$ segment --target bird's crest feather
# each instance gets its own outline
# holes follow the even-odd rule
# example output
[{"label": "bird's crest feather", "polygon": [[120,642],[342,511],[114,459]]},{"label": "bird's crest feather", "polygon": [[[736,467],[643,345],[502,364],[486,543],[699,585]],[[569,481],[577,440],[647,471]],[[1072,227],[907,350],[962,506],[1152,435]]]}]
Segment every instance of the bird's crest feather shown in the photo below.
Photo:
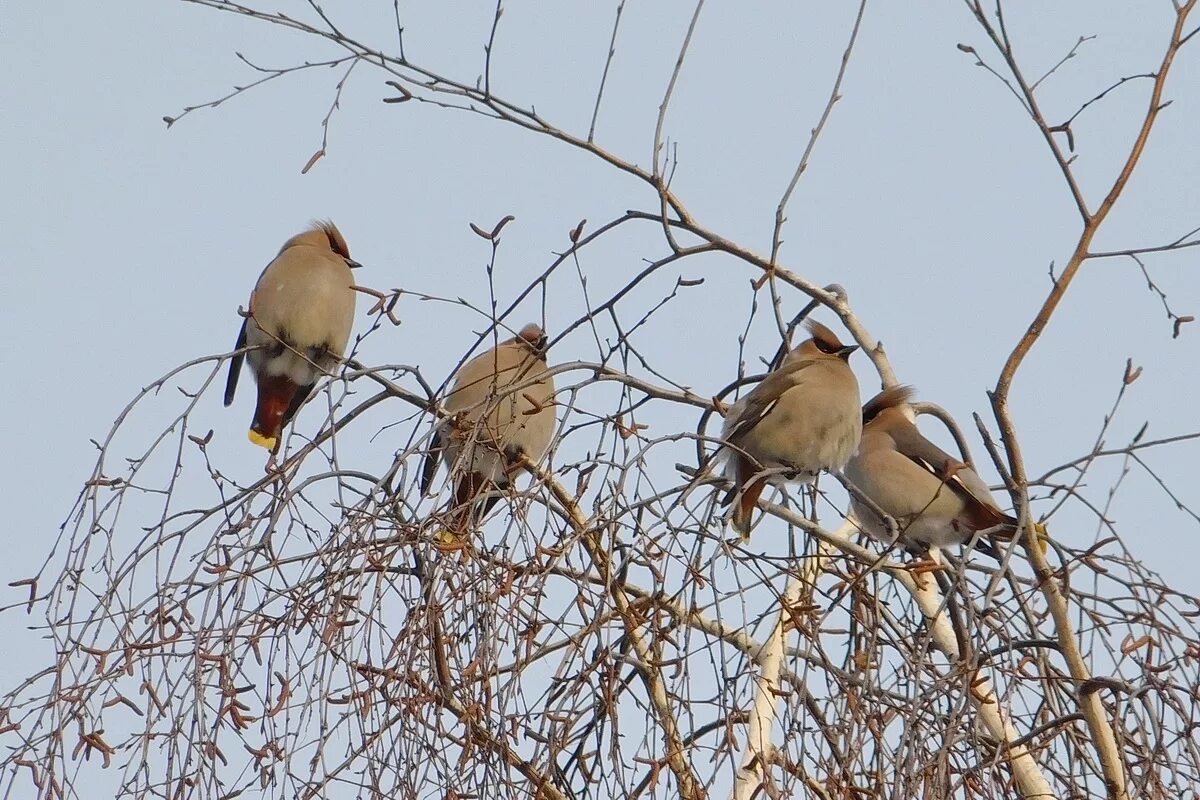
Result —
[{"label": "bird's crest feather", "polygon": [[838,337],[831,329],[819,322],[813,319],[807,319],[804,324],[807,330],[812,334],[812,338],[824,346],[823,350],[830,351],[840,350],[844,345]]},{"label": "bird's crest feather", "polygon": [[863,423],[867,424],[885,410],[909,403],[916,391],[912,386],[897,385],[883,390],[868,401],[863,407]]},{"label": "bird's crest feather", "polygon": [[350,259],[350,254],[347,243],[337,227],[330,219],[313,220],[310,230],[322,232],[326,237],[331,251],[345,258]]}]

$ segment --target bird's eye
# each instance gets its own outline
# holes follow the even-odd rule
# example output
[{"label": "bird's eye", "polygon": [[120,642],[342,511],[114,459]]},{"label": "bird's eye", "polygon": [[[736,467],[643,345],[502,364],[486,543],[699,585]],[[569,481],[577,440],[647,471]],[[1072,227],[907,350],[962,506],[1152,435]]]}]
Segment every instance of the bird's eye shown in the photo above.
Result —
[{"label": "bird's eye", "polygon": [[840,346],[820,339],[814,339],[814,343],[821,352],[828,354],[832,354],[838,352],[841,348]]}]

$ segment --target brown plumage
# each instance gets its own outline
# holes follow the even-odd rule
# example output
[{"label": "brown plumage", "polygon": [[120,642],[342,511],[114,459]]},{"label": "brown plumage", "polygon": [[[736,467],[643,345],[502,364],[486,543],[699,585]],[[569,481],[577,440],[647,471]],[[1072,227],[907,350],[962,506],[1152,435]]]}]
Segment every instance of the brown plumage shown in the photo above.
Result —
[{"label": "brown plumage", "polygon": [[468,520],[483,518],[499,498],[496,494],[476,500],[483,493],[509,487],[523,455],[535,463],[544,456],[551,443],[557,422],[553,402],[554,380],[547,372],[547,336],[539,326],[530,323],[514,336],[465,363],[455,376],[453,387],[444,404],[448,416],[436,433],[423,465],[421,490],[428,494],[440,457],[455,478],[455,505],[460,508],[454,528],[465,529]]},{"label": "brown plumage", "polygon": [[[249,440],[274,452],[278,449],[282,431],[308,397],[319,378],[335,369],[344,355],[351,333],[356,298],[351,268],[359,265],[351,259],[345,239],[331,222],[320,222],[288,240],[261,274],[250,297],[248,315],[243,323],[235,349],[252,348],[246,355],[258,387],[257,405],[249,433]],[[231,361],[224,401],[228,407],[234,398],[244,355],[237,355]]]},{"label": "brown plumage", "polygon": [[[858,383],[846,360],[858,346],[845,346],[830,329],[810,319],[805,325],[813,336],[785,355],[781,365],[730,408],[726,416],[722,437],[726,441],[727,475],[734,481],[738,501],[730,521],[744,537],[749,533],[752,513],[765,486],[785,479],[809,484],[821,470],[840,471],[857,447],[862,428]],[[787,473],[755,478],[761,471],[783,467]]]},{"label": "brown plumage", "polygon": [[[987,486],[974,469],[941,449],[924,437],[902,410],[913,394],[912,388],[900,386],[887,389],[874,397],[863,408],[864,426],[860,448],[844,469],[844,476],[898,524],[902,543],[918,546],[943,546],[968,542],[978,531],[990,530],[1000,537],[1011,537],[1017,526],[1017,520],[1000,509]],[[863,503],[852,499],[852,515],[867,533],[880,540],[886,540],[887,531],[882,518]],[[1045,535],[1044,527],[1038,526],[1039,535]],[[985,542],[981,550],[990,550]]]}]

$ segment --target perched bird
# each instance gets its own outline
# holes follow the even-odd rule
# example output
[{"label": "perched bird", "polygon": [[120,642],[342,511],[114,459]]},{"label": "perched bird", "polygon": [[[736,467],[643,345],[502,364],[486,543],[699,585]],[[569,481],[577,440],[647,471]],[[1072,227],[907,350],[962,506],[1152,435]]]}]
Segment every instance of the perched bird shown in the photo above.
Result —
[{"label": "perched bird", "polygon": [[[813,336],[785,355],[781,364],[751,391],[731,406],[725,418],[722,436],[726,443],[726,474],[734,481],[734,490],[727,500],[741,496],[732,515],[732,524],[744,537],[749,533],[752,512],[767,482],[786,480],[810,483],[821,470],[840,471],[857,448],[861,432],[859,385],[847,361],[858,345],[843,345],[836,335],[823,325],[810,319],[805,325]],[[764,470],[783,468],[784,472],[771,476],[759,476]]]},{"label": "perched bird", "polygon": [[236,355],[231,361],[224,399],[226,407],[233,402],[243,359],[246,354],[257,384],[257,405],[249,433],[249,441],[275,452],[279,446],[282,430],[309,396],[319,378],[331,372],[342,359],[350,338],[356,301],[351,268],[360,266],[351,259],[346,241],[332,222],[315,222],[311,228],[289,239],[261,274],[250,297],[248,313],[239,332],[236,349],[250,347],[249,353]]},{"label": "perched bird", "polygon": [[[919,548],[966,543],[979,531],[989,531],[1001,538],[1011,538],[1017,527],[1017,520],[999,509],[988,487],[973,468],[945,452],[925,438],[900,408],[909,402],[914,390],[902,386],[886,389],[867,402],[862,411],[864,425],[859,450],[844,469],[844,477],[897,523],[901,543]],[[865,532],[878,540],[890,542],[883,518],[853,496],[850,511]],[[979,549],[995,555],[995,551],[984,541]],[[1046,537],[1044,525],[1036,525],[1040,537]]]},{"label": "perched bird", "polygon": [[478,500],[480,494],[509,487],[523,456],[536,463],[544,456],[551,443],[557,422],[553,403],[554,381],[547,371],[547,336],[537,324],[528,324],[514,337],[469,360],[456,374],[453,387],[443,403],[448,416],[436,432],[423,464],[421,490],[425,495],[429,490],[441,456],[455,480],[455,506],[460,509],[455,526],[462,529],[470,518],[479,519],[489,512],[500,496],[494,493]]}]

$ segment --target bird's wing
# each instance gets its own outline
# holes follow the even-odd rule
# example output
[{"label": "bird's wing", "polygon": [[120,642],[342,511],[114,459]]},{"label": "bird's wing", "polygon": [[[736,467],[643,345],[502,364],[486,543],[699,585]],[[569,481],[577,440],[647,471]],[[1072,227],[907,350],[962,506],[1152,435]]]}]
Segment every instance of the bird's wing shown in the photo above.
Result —
[{"label": "bird's wing", "polygon": [[785,366],[767,376],[753,391],[744,397],[742,406],[736,418],[731,420],[724,434],[724,438],[735,445],[765,419],[769,416],[785,392],[799,385],[802,381],[802,374],[805,369],[812,366],[812,362],[805,361]]},{"label": "bird's wing", "polygon": [[952,456],[927,439],[912,425],[902,430],[893,430],[891,434],[896,443],[899,452],[931,473],[962,498],[967,501],[973,514],[980,517],[980,523],[986,527],[1004,524],[1015,524],[1014,520],[999,509],[986,485],[972,467]]},{"label": "bird's wing", "polygon": [[437,471],[438,464],[444,444],[442,433],[440,429],[434,433],[428,450],[425,455],[422,465],[420,486],[422,495],[427,495]]},{"label": "bird's wing", "polygon": [[[227,408],[232,404],[235,394],[243,362],[246,353],[238,352],[231,360],[224,397],[224,404]],[[239,352],[246,347],[248,318],[245,318],[242,324],[234,350]]]}]

